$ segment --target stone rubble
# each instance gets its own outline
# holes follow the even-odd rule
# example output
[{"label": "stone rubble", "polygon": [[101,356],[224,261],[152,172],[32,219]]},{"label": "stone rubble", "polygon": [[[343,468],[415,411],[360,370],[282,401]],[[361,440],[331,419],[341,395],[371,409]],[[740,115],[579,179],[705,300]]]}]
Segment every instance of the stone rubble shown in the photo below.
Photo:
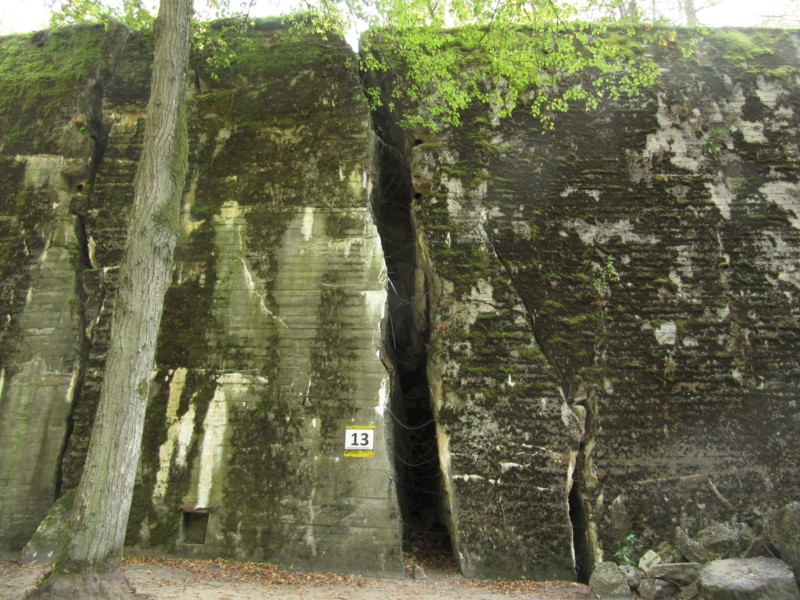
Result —
[{"label": "stone rubble", "polygon": [[[800,503],[794,502],[773,513],[763,538],[759,538],[745,523],[716,523],[697,532],[694,537],[680,527],[676,527],[674,548],[664,541],[657,547],[675,562],[664,562],[660,554],[650,548],[644,551],[636,566],[602,562],[597,564],[588,584],[597,598],[642,598],[648,600],[667,598],[678,600],[800,600],[800,589],[796,575],[798,571],[797,559],[800,554],[800,520],[798,514]],[[627,589],[622,589],[620,581],[625,581]]]}]

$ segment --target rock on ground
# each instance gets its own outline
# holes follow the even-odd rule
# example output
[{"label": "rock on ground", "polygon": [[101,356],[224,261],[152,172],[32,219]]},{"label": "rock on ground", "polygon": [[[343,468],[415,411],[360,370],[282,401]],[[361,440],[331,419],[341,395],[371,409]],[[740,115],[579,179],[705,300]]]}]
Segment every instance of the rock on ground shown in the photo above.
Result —
[{"label": "rock on ground", "polygon": [[666,563],[657,565],[651,569],[650,574],[654,577],[674,582],[682,586],[688,585],[694,582],[697,578],[702,568],[699,563],[688,562],[686,563]]},{"label": "rock on ground", "polygon": [[792,572],[782,560],[769,558],[749,558],[745,559],[726,559],[711,562],[704,567],[698,579],[698,584],[701,600],[800,600],[800,592]]},{"label": "rock on ground", "polygon": [[627,578],[621,571],[617,564],[612,562],[602,562],[597,564],[590,578],[589,585],[593,593],[599,597],[605,599],[628,599],[632,597]]},{"label": "rock on ground", "polygon": [[792,502],[776,512],[770,519],[766,533],[769,541],[773,544],[780,554],[782,559],[792,568],[796,577],[800,582],[800,502]]}]

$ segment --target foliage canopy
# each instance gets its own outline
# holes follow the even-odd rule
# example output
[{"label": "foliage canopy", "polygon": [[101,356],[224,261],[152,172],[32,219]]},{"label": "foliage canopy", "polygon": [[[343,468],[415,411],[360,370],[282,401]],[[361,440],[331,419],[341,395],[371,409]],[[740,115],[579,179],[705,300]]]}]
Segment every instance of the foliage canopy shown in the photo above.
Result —
[{"label": "foliage canopy", "polygon": [[[388,108],[392,111],[397,103],[414,105],[414,115],[405,117],[404,125],[436,129],[443,125],[459,125],[463,111],[475,101],[489,106],[496,118],[508,117],[520,104],[550,127],[554,114],[578,105],[592,110],[604,99],[634,94],[655,82],[658,72],[653,62],[641,50],[656,34],[642,27],[637,16],[626,16],[619,1],[586,0],[581,6],[564,1],[542,0],[346,0],[342,1],[320,0],[316,29],[334,31],[345,17],[344,28],[360,23],[369,27],[361,39],[361,69],[367,72],[388,73],[396,79]],[[379,90],[368,87],[367,93],[374,106],[382,102]]]},{"label": "foliage canopy", "polygon": [[[414,106],[414,117],[406,117],[404,124],[434,129],[460,123],[463,111],[475,101],[489,106],[497,118],[507,117],[521,104],[549,127],[555,114],[576,106],[593,110],[603,99],[634,95],[655,82],[658,70],[642,49],[655,41],[656,31],[641,24],[639,14],[621,0],[560,0],[317,0],[298,3],[297,12],[287,17],[295,31],[326,36],[343,36],[345,32],[361,31],[360,71],[379,75],[364,81],[377,81],[388,75],[395,79],[393,98],[384,98],[377,86],[364,88],[374,108],[384,103],[392,111],[400,105]],[[195,48],[213,51],[211,61],[216,69],[229,68],[236,57],[235,38],[229,35],[231,27],[237,33],[251,24],[248,14],[255,0],[246,1],[240,11],[232,11],[228,0],[211,0],[214,15],[228,17],[226,28],[196,24]],[[124,0],[120,9],[96,0],[62,0],[52,23],[116,19],[133,28],[152,27],[153,19],[141,0]]]}]

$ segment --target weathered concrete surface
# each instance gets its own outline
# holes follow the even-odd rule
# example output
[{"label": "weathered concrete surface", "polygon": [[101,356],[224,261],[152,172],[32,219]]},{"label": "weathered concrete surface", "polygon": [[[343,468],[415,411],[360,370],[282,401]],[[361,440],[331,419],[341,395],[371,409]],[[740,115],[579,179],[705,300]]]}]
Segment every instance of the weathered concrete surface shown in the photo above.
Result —
[{"label": "weathered concrete surface", "polygon": [[[156,546],[200,556],[228,555],[321,567],[400,573],[400,523],[384,427],[389,377],[380,359],[381,327],[386,301],[383,255],[367,202],[370,173],[368,116],[342,49],[305,39],[302,57],[280,38],[286,33],[272,27],[254,40],[255,47],[242,57],[243,70],[216,83],[201,80],[191,107],[192,173],[184,200],[183,236],[176,254],[173,285],[168,293],[148,421],[136,509],[129,524],[129,542],[142,547]],[[346,459],[343,454],[346,425],[375,427],[375,457]],[[205,538],[189,533],[194,510],[209,511]]]},{"label": "weathered concrete surface", "polygon": [[[19,551],[47,512],[59,487],[62,449],[68,429],[68,416],[77,393],[82,369],[82,302],[76,274],[80,271],[80,228],[72,206],[90,175],[93,147],[84,127],[94,99],[92,82],[106,52],[106,41],[97,30],[82,28],[71,31],[0,40],[0,141],[0,399],[0,430],[3,434],[0,455],[0,551]],[[80,49],[68,54],[62,51],[67,44],[74,44]]]},{"label": "weathered concrete surface", "polygon": [[25,287],[7,289],[10,310],[6,313],[3,369],[0,373],[0,428],[3,432],[3,450],[0,456],[0,547],[19,550],[47,512],[55,496],[60,458],[70,406],[73,400],[80,367],[79,299],[77,294],[74,261],[78,248],[75,232],[75,217],[69,214],[70,195],[63,184],[64,175],[71,167],[81,169],[80,161],[70,161],[61,156],[37,155],[12,159],[25,169],[20,188],[6,196],[4,223],[10,230],[5,239],[5,270],[16,271],[5,280],[6,284],[25,281]]},{"label": "weathered concrete surface", "polygon": [[[288,564],[393,573],[400,572],[401,534],[387,405],[400,371],[426,371],[442,476],[443,511],[461,568],[468,576],[572,578],[621,547],[629,532],[646,548],[671,539],[678,525],[693,535],[712,522],[743,521],[759,532],[768,511],[798,498],[796,381],[800,373],[798,125],[800,110],[796,32],[712,32],[687,59],[665,39],[662,83],[640,98],[602,106],[596,114],[564,114],[546,136],[522,111],[503,124],[481,111],[470,112],[462,130],[399,137],[390,116],[376,116],[385,142],[377,169],[369,153],[371,126],[343,49],[309,40],[293,45],[274,26],[262,26],[236,69],[213,81],[198,56],[191,109],[191,156],[172,286],[168,292],[128,541],[135,549],[267,559]],[[4,549],[21,549],[58,492],[77,484],[102,378],[116,268],[122,245],[147,96],[149,40],[112,31],[75,65],[69,86],[54,78],[50,96],[7,103],[0,154],[3,279],[0,536]],[[397,176],[402,211],[380,208],[380,241],[368,201],[375,170]],[[78,45],[47,35],[0,42],[3,61]],[[375,426],[374,458],[343,456],[346,425]],[[383,244],[392,249],[398,317],[387,325]],[[393,345],[394,372],[383,367],[381,344]],[[394,217],[406,219],[398,237]]]},{"label": "weathered concrete surface", "polygon": [[[275,25],[265,25],[239,53],[240,70],[212,81],[199,56],[190,119],[192,154],[182,216],[183,229],[162,326],[139,477],[129,528],[129,544],[194,555],[268,559],[289,564],[395,574],[401,572],[401,534],[384,413],[389,394],[389,375],[381,360],[381,328],[386,302],[384,259],[368,200],[372,173],[369,117],[345,47],[308,38],[290,45]],[[91,192],[77,197],[72,207],[80,219],[81,246],[73,236],[58,246],[48,241],[43,274],[67,280],[65,286],[33,278],[34,291],[19,322],[28,339],[32,333],[30,319],[47,328],[46,350],[26,341],[24,362],[37,370],[5,377],[7,394],[14,392],[21,406],[3,407],[4,425],[31,448],[8,444],[4,456],[3,512],[21,512],[17,547],[26,542],[54,499],[56,468],[61,468],[64,489],[77,485],[102,379],[117,265],[121,253],[147,98],[148,38],[124,37],[124,51],[100,77],[96,122],[85,124],[101,151]],[[33,395],[43,404],[42,370],[47,372],[60,413],[42,411],[57,430],[53,436],[34,428],[25,409]],[[25,179],[19,172],[13,183],[26,189],[57,179],[62,157],[32,159]],[[344,457],[345,427],[351,425],[375,428],[374,457]],[[72,389],[80,387],[80,401],[71,415],[72,433],[60,462]],[[80,309],[88,348],[80,354],[78,322],[61,314]],[[19,460],[35,461],[37,450],[48,452],[45,475]],[[61,289],[56,305],[37,306],[37,283],[46,299]],[[48,352],[62,359],[65,382],[56,378]],[[31,476],[40,487],[32,491],[12,480]],[[19,510],[24,494],[35,499],[40,508]],[[61,232],[60,219],[45,215],[41,222]],[[63,334],[41,321],[44,314],[62,325]],[[84,264],[77,277],[69,256],[79,256]],[[55,209],[68,214],[69,195]]]},{"label": "weathered concrete surface", "polygon": [[666,38],[658,59],[664,67],[658,88],[630,101],[604,105],[594,114],[571,112],[556,120],[554,133],[546,134],[522,111],[501,124],[482,110],[467,114],[463,129],[418,138],[409,158],[416,195],[412,210],[419,232],[419,249],[430,307],[429,378],[438,421],[441,462],[447,483],[452,535],[465,573],[508,576],[570,576],[573,541],[580,569],[611,555],[634,532],[644,548],[671,539],[678,524],[693,533],[714,521],[742,520],[759,529],[767,512],[800,494],[792,441],[797,439],[798,315],[798,136],[800,120],[796,32],[711,32],[685,60]]}]

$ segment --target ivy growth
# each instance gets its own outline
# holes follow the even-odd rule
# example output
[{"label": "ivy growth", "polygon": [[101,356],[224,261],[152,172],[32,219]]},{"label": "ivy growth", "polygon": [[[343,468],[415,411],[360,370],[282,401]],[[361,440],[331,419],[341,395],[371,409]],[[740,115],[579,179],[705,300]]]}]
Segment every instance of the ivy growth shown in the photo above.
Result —
[{"label": "ivy growth", "polygon": [[[229,0],[206,0],[208,13],[201,15],[205,20],[193,20],[192,41],[194,55],[202,56],[211,79],[217,80],[222,72],[231,68],[237,57],[242,45],[248,43],[245,34],[248,28],[255,25],[248,15],[256,0],[246,0],[243,4],[241,12],[232,13]],[[123,0],[121,4],[111,4],[95,0],[51,0],[51,27],[60,27],[66,25],[81,23],[101,23],[107,28],[113,23],[120,24],[133,31],[152,30],[155,24],[155,16],[143,0]]]},{"label": "ivy growth", "polygon": [[592,285],[596,293],[600,297],[606,297],[609,293],[611,284],[619,282],[619,275],[614,265],[614,259],[612,255],[607,255],[604,263],[592,280]]},{"label": "ivy growth", "polygon": [[[548,128],[552,128],[555,115],[576,106],[591,111],[604,100],[636,95],[644,88],[654,85],[659,72],[643,49],[649,44],[659,42],[664,37],[654,30],[639,27],[638,16],[620,14],[615,3],[587,2],[578,9],[576,4],[538,0],[505,0],[490,3],[483,0],[453,0],[433,3],[426,0],[401,0],[376,3],[362,0],[346,0],[338,4],[330,0],[321,0],[315,27],[341,27],[342,21],[364,23],[370,27],[361,39],[361,71],[376,74],[375,81],[388,76],[395,80],[388,98],[373,85],[366,91],[374,109],[383,106],[393,111],[410,104],[414,108],[401,117],[405,126],[432,129],[460,125],[463,112],[474,103],[488,105],[497,119],[509,116],[522,105]],[[343,5],[346,9],[338,14],[335,7]]]},{"label": "ivy growth", "polygon": [[632,557],[633,547],[635,543],[636,537],[634,533],[630,533],[626,535],[624,545],[617,550],[613,555],[617,562],[621,566],[632,566],[636,564]]},{"label": "ivy growth", "polygon": [[[634,96],[655,83],[660,72],[644,50],[649,44],[676,45],[676,35],[643,26],[640,15],[620,10],[622,1],[589,0],[580,4],[547,0],[449,0],[435,3],[428,0],[318,0],[296,4],[303,10],[287,19],[293,31],[341,40],[345,31],[362,30],[359,71],[377,76],[365,79],[366,96],[373,109],[384,106],[393,111],[414,107],[401,117],[402,125],[436,130],[460,124],[464,110],[476,103],[488,106],[496,119],[508,117],[522,105],[548,129],[553,127],[555,115],[575,107],[593,111],[603,100]],[[252,24],[248,15],[254,0],[246,0],[240,13],[231,12],[228,0],[211,0],[210,17],[223,21],[195,24],[194,49],[202,54],[214,79],[237,59],[235,40]],[[56,25],[77,22],[119,22],[132,29],[151,29],[155,20],[142,0],[123,0],[120,9],[95,0],[51,0],[58,7],[51,22]],[[385,95],[376,81],[387,76],[395,80],[390,93]]]}]

